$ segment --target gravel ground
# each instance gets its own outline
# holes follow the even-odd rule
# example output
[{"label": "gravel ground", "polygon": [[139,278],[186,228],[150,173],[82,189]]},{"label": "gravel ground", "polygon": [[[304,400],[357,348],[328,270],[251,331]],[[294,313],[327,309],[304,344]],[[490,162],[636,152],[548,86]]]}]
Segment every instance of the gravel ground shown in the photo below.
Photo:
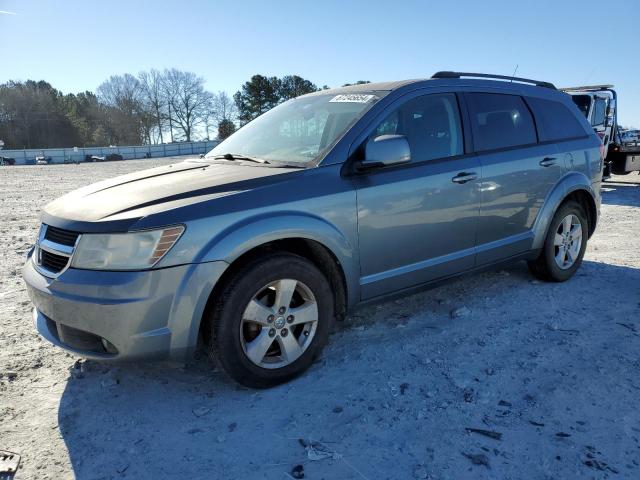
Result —
[{"label": "gravel ground", "polygon": [[23,461],[15,479],[199,478],[222,479],[295,479],[294,467],[300,465],[307,479],[515,479],[640,478],[640,176],[617,177],[604,188],[601,222],[576,277],[563,284],[545,284],[531,279],[524,264],[463,279],[410,297],[363,309],[339,326],[322,358],[302,378],[268,391],[252,391],[232,384],[202,359],[186,366],[156,365],[113,367],[82,360],[42,341],[32,327],[31,308],[19,270],[37,232],[39,207],[69,190],[112,176],[171,162],[167,159],[98,164],[0,168],[0,283],[0,449],[20,453]]}]

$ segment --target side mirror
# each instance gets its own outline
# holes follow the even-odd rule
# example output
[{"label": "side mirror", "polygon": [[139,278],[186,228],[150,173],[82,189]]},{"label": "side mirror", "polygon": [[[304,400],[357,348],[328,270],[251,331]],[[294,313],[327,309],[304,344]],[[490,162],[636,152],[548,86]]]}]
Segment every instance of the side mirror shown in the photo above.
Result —
[{"label": "side mirror", "polygon": [[360,163],[359,168],[363,170],[386,167],[407,163],[411,161],[410,147],[407,138],[403,135],[382,135],[369,140],[365,146],[365,159]]}]

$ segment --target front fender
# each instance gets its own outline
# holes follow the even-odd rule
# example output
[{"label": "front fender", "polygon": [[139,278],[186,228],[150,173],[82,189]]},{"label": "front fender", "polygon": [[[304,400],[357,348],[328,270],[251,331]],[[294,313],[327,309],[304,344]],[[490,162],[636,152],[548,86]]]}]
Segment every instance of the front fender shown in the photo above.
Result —
[{"label": "front fender", "polygon": [[581,190],[588,192],[595,201],[596,195],[589,179],[586,175],[576,172],[570,172],[563,176],[560,180],[547,196],[535,222],[533,228],[534,234],[533,249],[542,249],[550,223],[557,209],[567,196],[576,191]]},{"label": "front fender", "polygon": [[347,237],[335,226],[323,218],[303,212],[280,212],[265,214],[248,218],[227,228],[213,236],[197,257],[196,262],[203,262],[222,261],[231,264],[243,254],[259,246],[273,241],[291,238],[299,238],[316,241],[328,249],[338,260],[343,270],[347,284],[350,305],[354,304],[359,294],[358,289],[359,272],[357,252]]}]

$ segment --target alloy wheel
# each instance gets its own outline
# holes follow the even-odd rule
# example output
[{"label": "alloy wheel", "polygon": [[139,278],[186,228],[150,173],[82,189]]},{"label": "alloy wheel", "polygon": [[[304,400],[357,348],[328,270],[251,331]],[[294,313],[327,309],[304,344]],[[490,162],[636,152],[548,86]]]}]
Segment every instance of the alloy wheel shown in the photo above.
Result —
[{"label": "alloy wheel", "polygon": [[256,292],[245,308],[240,325],[240,339],[243,350],[248,359],[257,366],[269,369],[282,368],[294,362],[304,353],[311,343],[316,332],[318,320],[318,306],[314,295],[310,288],[302,282],[292,279],[281,279],[264,286]]},{"label": "alloy wheel", "polygon": [[568,214],[560,223],[554,237],[554,254],[556,265],[560,268],[564,270],[571,268],[575,263],[579,256],[582,244],[582,227],[579,218],[573,214]]}]

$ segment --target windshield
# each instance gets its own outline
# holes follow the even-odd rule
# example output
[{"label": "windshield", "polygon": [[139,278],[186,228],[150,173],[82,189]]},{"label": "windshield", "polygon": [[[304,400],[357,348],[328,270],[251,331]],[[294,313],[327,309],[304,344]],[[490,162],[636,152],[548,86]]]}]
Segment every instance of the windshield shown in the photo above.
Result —
[{"label": "windshield", "polygon": [[218,145],[205,156],[210,159],[228,154],[258,158],[276,164],[280,163],[299,166],[306,166],[318,162],[344,133],[350,127],[380,98],[388,92],[365,92],[356,94],[334,94],[314,95],[290,100],[265,113],[249,123]]}]

